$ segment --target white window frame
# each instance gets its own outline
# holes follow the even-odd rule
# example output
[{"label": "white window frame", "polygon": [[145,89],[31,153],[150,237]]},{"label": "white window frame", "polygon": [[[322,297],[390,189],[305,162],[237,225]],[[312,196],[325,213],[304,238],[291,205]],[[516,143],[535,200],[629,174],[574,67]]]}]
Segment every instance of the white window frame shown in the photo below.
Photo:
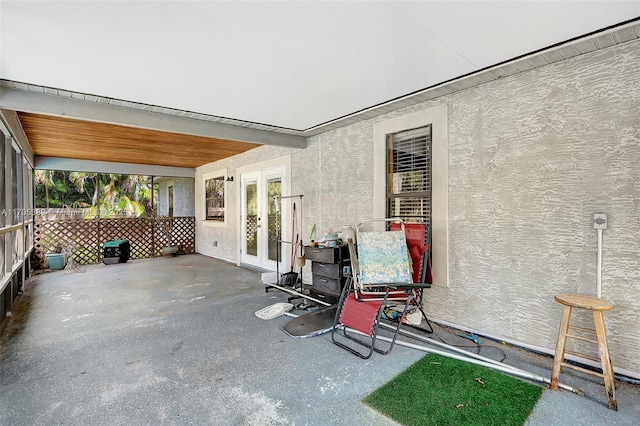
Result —
[{"label": "white window frame", "polygon": [[[228,221],[229,212],[228,205],[228,190],[229,192],[227,177],[227,168],[220,170],[203,174],[202,179],[202,199],[205,204],[204,209],[204,214],[202,222],[205,226],[212,227],[227,227]],[[206,181],[210,179],[220,178],[222,177],[224,184],[224,197],[225,213],[223,221],[210,220],[206,219],[207,215],[206,208]]]},{"label": "white window frame", "polygon": [[432,227],[433,269],[433,284],[448,287],[449,279],[448,244],[448,106],[444,104],[436,107],[374,124],[374,217],[381,218],[386,217],[386,200],[387,194],[386,187],[387,135],[407,130],[426,126],[431,124],[432,138]]}]

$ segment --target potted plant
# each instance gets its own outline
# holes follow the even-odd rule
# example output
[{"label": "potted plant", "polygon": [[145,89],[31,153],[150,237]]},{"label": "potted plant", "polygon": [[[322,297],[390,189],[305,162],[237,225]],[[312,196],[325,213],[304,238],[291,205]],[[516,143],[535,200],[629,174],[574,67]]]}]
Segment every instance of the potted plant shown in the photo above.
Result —
[{"label": "potted plant", "polygon": [[61,244],[57,244],[50,252],[45,254],[48,262],[48,266],[50,270],[61,270],[65,268],[68,258],[67,253],[64,248]]},{"label": "potted plant", "polygon": [[154,221],[157,230],[161,233],[166,244],[162,249],[163,256],[168,257],[175,257],[179,250],[178,246],[173,244],[173,216],[160,216],[154,213]]},{"label": "potted plant", "polygon": [[61,244],[59,243],[54,246],[50,252],[45,254],[47,261],[49,270],[65,270],[68,275],[71,271],[86,272],[79,268],[77,263],[74,258],[73,255],[77,247],[74,243]]},{"label": "potted plant", "polygon": [[147,217],[153,227],[160,235],[162,241],[166,243],[162,249],[162,255],[166,257],[175,257],[179,251],[179,246],[173,244],[173,217],[168,215],[166,216],[159,216],[156,208],[147,208]]},{"label": "potted plant", "polygon": [[169,216],[165,216],[160,218],[159,216],[158,227],[164,235],[167,242],[167,245],[162,248],[163,256],[168,257],[175,257],[179,250],[179,247],[173,244],[173,217]]}]

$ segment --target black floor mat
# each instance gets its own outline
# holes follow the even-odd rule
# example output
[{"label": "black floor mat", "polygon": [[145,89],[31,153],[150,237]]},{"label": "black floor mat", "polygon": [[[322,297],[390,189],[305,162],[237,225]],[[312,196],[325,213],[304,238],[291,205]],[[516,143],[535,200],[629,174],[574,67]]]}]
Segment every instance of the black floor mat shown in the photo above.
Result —
[{"label": "black floor mat", "polygon": [[292,337],[303,338],[316,336],[330,331],[333,326],[337,307],[335,306],[331,306],[312,312],[310,312],[293,319],[283,326],[284,331]]}]

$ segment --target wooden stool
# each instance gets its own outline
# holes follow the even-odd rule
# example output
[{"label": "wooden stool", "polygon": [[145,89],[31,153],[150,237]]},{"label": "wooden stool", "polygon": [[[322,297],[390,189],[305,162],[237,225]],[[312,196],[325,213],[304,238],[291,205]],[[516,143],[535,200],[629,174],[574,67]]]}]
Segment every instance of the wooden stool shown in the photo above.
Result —
[{"label": "wooden stool", "polygon": [[[608,398],[609,408],[617,411],[617,406],[614,375],[606,335],[603,315],[603,311],[614,309],[612,304],[599,298],[577,294],[559,294],[554,297],[556,301],[564,305],[555,353],[551,379],[549,389],[558,390],[558,378],[563,366],[603,378]],[[597,344],[600,358],[565,350],[566,338],[572,338]],[[594,316],[595,330],[570,325],[570,317],[572,308],[578,308],[591,310]],[[582,357],[595,361],[600,361],[602,366],[602,374],[564,362],[565,353]],[[569,329],[596,334],[597,340],[590,339],[582,336],[569,334]]]}]

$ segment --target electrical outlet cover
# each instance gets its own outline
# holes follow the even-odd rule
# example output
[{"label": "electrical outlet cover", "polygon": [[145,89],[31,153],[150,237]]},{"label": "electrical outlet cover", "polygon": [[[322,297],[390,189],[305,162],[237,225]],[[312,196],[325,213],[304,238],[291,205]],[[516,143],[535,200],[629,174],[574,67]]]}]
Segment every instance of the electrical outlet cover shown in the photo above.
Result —
[{"label": "electrical outlet cover", "polygon": [[594,214],[593,225],[594,229],[606,229],[607,223],[607,215],[605,214],[596,214],[598,213]]}]

